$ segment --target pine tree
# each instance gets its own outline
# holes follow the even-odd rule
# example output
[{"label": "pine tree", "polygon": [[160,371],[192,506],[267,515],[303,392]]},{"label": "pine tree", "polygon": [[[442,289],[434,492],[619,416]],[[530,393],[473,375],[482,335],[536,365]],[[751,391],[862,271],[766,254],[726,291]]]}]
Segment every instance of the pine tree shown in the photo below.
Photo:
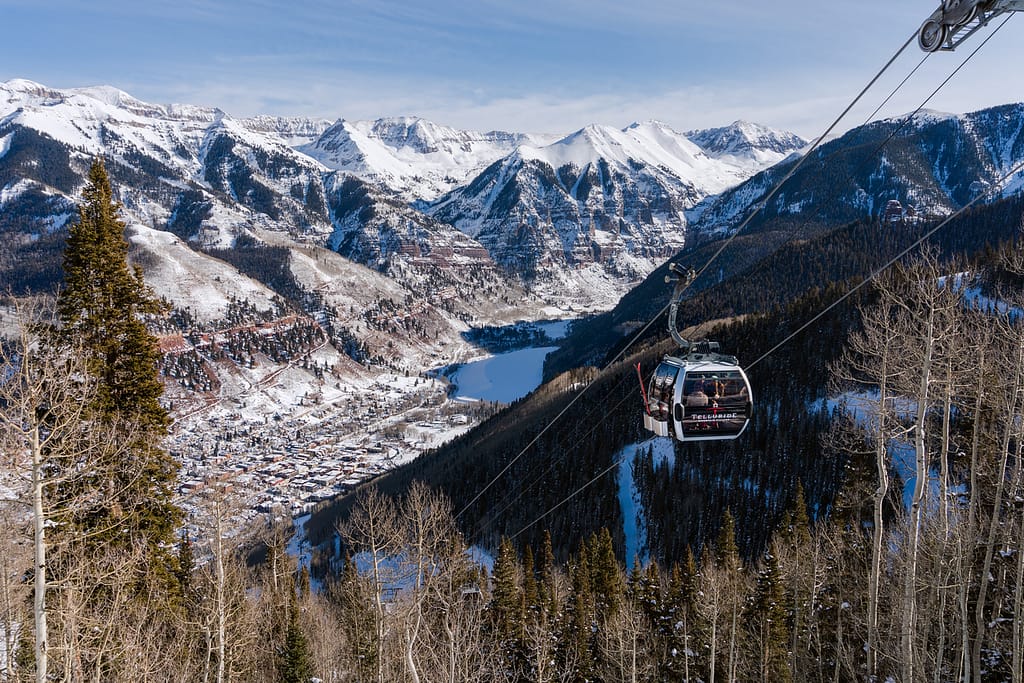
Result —
[{"label": "pine tree", "polygon": [[619,564],[615,555],[611,535],[606,527],[591,538],[590,560],[591,564],[591,584],[599,615],[603,618],[607,618],[616,613],[623,601],[624,586]]},{"label": "pine tree", "polygon": [[736,541],[735,520],[730,510],[727,509],[723,514],[721,527],[715,543],[715,562],[723,568],[732,571],[739,571],[741,564],[738,547]]},{"label": "pine tree", "polygon": [[558,597],[555,582],[555,564],[550,531],[546,530],[543,535],[541,549],[537,567],[538,583],[538,598],[550,616],[558,615],[559,610]]},{"label": "pine tree", "polygon": [[704,655],[707,649],[705,625],[701,619],[696,604],[698,585],[698,573],[696,561],[692,549],[688,547],[684,565],[675,564],[672,569],[665,601],[668,658],[666,669],[666,680],[682,681],[699,678],[698,673],[703,671]]},{"label": "pine tree", "polygon": [[278,678],[279,683],[308,683],[313,676],[313,670],[308,640],[301,627],[299,620],[300,611],[297,603],[293,598],[289,607],[289,619],[285,635],[284,646],[279,665]]},{"label": "pine tree", "polygon": [[787,614],[784,602],[783,580],[777,560],[772,552],[766,552],[762,569],[758,575],[753,597],[747,609],[747,626],[758,651],[759,679],[765,683],[785,683],[792,680],[792,672],[789,665],[789,630],[787,624]]},{"label": "pine tree", "polygon": [[[172,501],[172,488],[179,465],[160,445],[171,419],[158,401],[163,392],[156,368],[160,355],[155,339],[147,330],[141,316],[159,311],[158,303],[145,287],[140,269],[129,269],[124,229],[104,165],[97,159],[91,166],[77,222],[71,226],[64,255],[64,287],[59,294],[57,304],[61,327],[58,333],[84,346],[89,370],[99,382],[97,397],[90,407],[95,419],[110,429],[123,434],[118,453],[88,485],[92,488],[91,505],[78,507],[71,522],[86,544],[145,549],[144,571],[149,577],[172,583],[176,559],[171,552],[182,513]],[[66,496],[81,494],[78,490],[62,492]],[[89,547],[78,550],[92,554]]]},{"label": "pine tree", "polygon": [[348,657],[356,673],[356,680],[365,681],[374,680],[378,664],[377,630],[375,626],[375,616],[372,597],[367,578],[361,575],[351,556],[346,553],[339,580],[330,587],[331,598],[336,607],[339,620],[348,636]]},{"label": "pine tree", "polygon": [[540,608],[540,596],[538,583],[535,571],[535,563],[533,551],[531,546],[527,545],[524,551],[523,568],[524,575],[523,584],[523,591],[526,610],[529,612],[537,612]]},{"label": "pine tree", "polygon": [[580,544],[579,556],[575,565],[570,567],[570,579],[572,588],[571,603],[568,607],[569,612],[568,621],[560,643],[563,660],[567,668],[572,668],[574,672],[573,681],[592,681],[595,665],[593,635],[596,624],[596,613],[591,582],[591,571],[586,542]]},{"label": "pine tree", "polygon": [[525,604],[519,578],[520,571],[518,558],[510,540],[503,537],[499,544],[499,552],[495,561],[492,579],[492,598],[489,608],[495,637],[501,648],[508,666],[514,670],[522,666],[523,641],[525,620]]}]

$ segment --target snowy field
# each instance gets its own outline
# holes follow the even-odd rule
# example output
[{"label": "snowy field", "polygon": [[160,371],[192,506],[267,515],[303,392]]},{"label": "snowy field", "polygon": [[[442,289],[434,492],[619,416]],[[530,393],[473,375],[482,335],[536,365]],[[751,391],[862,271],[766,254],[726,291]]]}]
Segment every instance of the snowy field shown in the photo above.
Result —
[{"label": "snowy field", "polygon": [[663,462],[669,463],[670,467],[674,465],[675,452],[673,439],[669,437],[655,437],[645,441],[628,445],[615,455],[615,460],[619,463],[618,478],[618,498],[623,518],[625,545],[625,556],[628,568],[632,568],[635,559],[642,565],[646,562],[648,555],[644,513],[634,481],[633,470],[633,462],[638,452],[651,448],[656,469]]}]

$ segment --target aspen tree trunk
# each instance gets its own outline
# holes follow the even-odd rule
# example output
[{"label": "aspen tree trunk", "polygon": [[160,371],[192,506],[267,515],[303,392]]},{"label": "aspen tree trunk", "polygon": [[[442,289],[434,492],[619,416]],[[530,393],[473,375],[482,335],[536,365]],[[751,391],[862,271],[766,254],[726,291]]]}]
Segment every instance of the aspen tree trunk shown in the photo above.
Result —
[{"label": "aspen tree trunk", "polygon": [[904,581],[903,602],[901,618],[901,650],[903,681],[910,683],[915,681],[917,657],[915,642],[918,626],[917,601],[916,590],[917,586],[918,560],[924,497],[927,486],[928,466],[925,438],[925,427],[928,405],[928,396],[935,339],[934,334],[934,309],[930,309],[925,327],[923,357],[920,370],[921,376],[917,399],[918,403],[914,431],[916,477],[909,518],[909,540],[906,553],[907,559]]},{"label": "aspen tree trunk", "polygon": [[690,665],[690,638],[688,614],[684,612],[683,621],[683,625],[684,637],[683,642],[684,650],[683,654],[684,658],[684,680],[687,681],[691,680],[689,663]]},{"label": "aspen tree trunk", "polygon": [[730,638],[729,671],[728,681],[737,681],[736,673],[738,665],[738,645],[737,641],[738,629],[739,605],[739,596],[735,594],[732,598],[732,618]]},{"label": "aspen tree trunk", "polygon": [[[1022,645],[1022,634],[1024,627],[1021,621],[1024,616],[1024,606],[1021,601],[1024,597],[1024,542],[1024,510],[1015,518],[1006,519],[1006,523],[1010,528],[1008,545],[1014,548],[1016,555],[1016,565],[1014,569],[1012,599],[1013,623],[1011,637],[1011,680],[1015,683],[1022,683]],[[1009,499],[1013,501],[1021,501],[1024,472],[1021,461],[1022,454],[1021,435],[1018,428],[1016,439],[1016,446],[1014,456],[1014,468],[1012,489],[1009,493]]]},{"label": "aspen tree trunk", "polygon": [[395,510],[391,501],[384,499],[374,487],[361,495],[346,525],[338,531],[353,547],[369,554],[370,566],[370,577],[373,583],[373,602],[375,647],[374,678],[378,683],[387,683],[385,655],[385,640],[388,635],[387,611],[384,596],[386,578],[383,563],[395,548],[398,525],[395,516]]},{"label": "aspen tree trunk", "polygon": [[943,388],[943,407],[941,440],[939,452],[939,511],[942,527],[942,539],[940,555],[938,562],[939,579],[931,582],[938,594],[939,616],[936,623],[939,630],[937,647],[935,651],[936,663],[933,673],[934,683],[941,683],[947,645],[947,626],[945,620],[947,609],[947,602],[950,596],[950,579],[953,578],[951,553],[953,549],[950,537],[949,484],[949,455],[952,448],[951,425],[952,421],[954,380],[952,362],[952,355],[948,355],[945,369],[946,373]]},{"label": "aspen tree trunk", "polygon": [[637,679],[638,671],[637,667],[638,651],[638,626],[630,628],[630,658],[630,679],[631,683],[637,683]]},{"label": "aspen tree trunk", "polygon": [[1024,345],[1018,343],[1013,372],[1014,377],[1008,402],[1002,438],[999,447],[1000,456],[997,460],[998,464],[996,471],[996,488],[987,537],[985,541],[983,565],[979,578],[978,593],[975,606],[975,632],[971,650],[972,680],[976,683],[981,683],[981,652],[986,631],[985,608],[987,603],[988,579],[991,572],[995,547],[1001,522],[1000,516],[1003,505],[1007,464],[1012,440],[1014,435],[1013,425],[1016,414],[1020,412],[1018,399],[1022,385],[1022,371],[1024,371]]},{"label": "aspen tree trunk", "polygon": [[374,594],[376,649],[376,674],[378,683],[386,683],[384,672],[384,639],[386,634],[385,627],[385,608],[382,595],[384,589],[382,575],[380,566],[381,560],[380,554],[381,550],[374,544],[371,549],[373,567],[372,572],[374,584]]},{"label": "aspen tree trunk", "polygon": [[[0,671],[0,678],[8,679],[13,666],[18,641],[13,626],[18,621],[14,613],[14,599],[12,599],[12,568],[9,562],[14,553],[8,554],[7,549],[12,547],[8,544],[7,548],[0,547],[0,582],[2,582],[3,606],[3,618],[0,624],[4,634],[4,650],[3,655],[7,668]],[[4,529],[0,532],[5,535],[8,543],[13,545],[16,536],[5,518]]]},{"label": "aspen tree trunk", "polygon": [[1012,653],[1012,662],[1011,669],[1012,683],[1024,683],[1024,649],[1024,607],[1024,545],[1021,541],[1024,537],[1024,510],[1022,510],[1016,535],[1017,541],[1016,547],[1017,559],[1014,591]]},{"label": "aspen tree trunk", "polygon": [[709,677],[710,683],[716,683],[716,665],[717,643],[717,618],[712,620],[711,625],[711,633],[710,642],[711,646],[709,666]]},{"label": "aspen tree trunk", "polygon": [[845,646],[844,641],[842,614],[843,610],[841,605],[836,611],[836,634],[835,663],[833,671],[833,683],[840,683],[841,663],[842,658],[840,654]]},{"label": "aspen tree trunk", "polygon": [[[957,558],[966,560],[966,571],[961,572],[962,579],[959,591],[959,603],[961,627],[961,661],[960,665],[962,677],[958,677],[964,683],[970,683],[972,679],[972,665],[969,608],[969,595],[972,584],[972,562],[968,559],[973,554],[975,542],[975,532],[978,527],[978,495],[979,490],[978,469],[980,465],[980,436],[982,428],[981,419],[983,399],[983,391],[978,387],[974,398],[970,474],[970,493],[968,503],[966,532],[960,535],[961,548]],[[986,347],[984,343],[978,346],[978,367],[983,373],[986,368]]]},{"label": "aspen tree trunk", "polygon": [[215,648],[213,635],[207,624],[204,624],[203,631],[203,641],[206,647],[203,665],[203,675],[202,677],[203,683],[208,683],[211,674],[213,653]]},{"label": "aspen tree trunk", "polygon": [[946,374],[947,380],[944,387],[943,400],[943,412],[940,457],[940,478],[939,482],[940,512],[943,528],[944,547],[950,533],[949,493],[949,481],[950,477],[949,464],[949,455],[952,448],[952,439],[951,435],[952,427],[953,399],[953,378],[952,357],[947,362]]},{"label": "aspen tree trunk", "polygon": [[887,433],[888,389],[888,356],[889,348],[886,344],[881,359],[878,411],[876,431],[875,455],[878,486],[875,491],[873,511],[872,550],[871,568],[869,572],[868,583],[867,666],[868,677],[877,676],[879,604],[880,581],[884,548],[884,504],[889,488],[888,444]]},{"label": "aspen tree trunk", "polygon": [[34,535],[34,607],[35,641],[35,683],[45,683],[48,678],[48,635],[46,591],[47,585],[46,542],[44,504],[44,483],[42,447],[40,440],[39,425],[34,423],[31,435],[32,472],[31,476]]},{"label": "aspen tree trunk", "polygon": [[[452,606],[449,604],[445,606],[445,617],[443,620],[443,627],[446,635],[447,659],[447,679],[448,683],[457,683],[456,674],[457,667],[456,652],[456,640],[454,630],[451,623],[452,616],[451,615]],[[543,681],[543,676],[540,680]]]},{"label": "aspen tree trunk", "polygon": [[215,562],[216,642],[217,654],[216,683],[224,683],[225,677],[227,607],[226,603],[225,578],[222,518],[222,506],[219,500],[215,504]]}]

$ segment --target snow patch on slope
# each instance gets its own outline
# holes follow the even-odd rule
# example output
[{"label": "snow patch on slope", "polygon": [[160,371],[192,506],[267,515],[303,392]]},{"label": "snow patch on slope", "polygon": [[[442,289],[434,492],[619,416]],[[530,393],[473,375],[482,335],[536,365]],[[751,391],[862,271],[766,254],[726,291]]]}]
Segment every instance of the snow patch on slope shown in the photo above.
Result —
[{"label": "snow patch on slope", "polygon": [[634,561],[644,564],[648,557],[645,516],[639,493],[636,488],[633,475],[633,461],[639,452],[648,448],[652,449],[655,468],[666,461],[670,467],[674,465],[675,452],[673,439],[666,437],[654,437],[643,442],[627,445],[615,455],[615,460],[618,464],[618,498],[623,519],[625,543],[625,556],[628,566],[632,568]]},{"label": "snow patch on slope", "polygon": [[298,147],[300,151],[316,159],[330,169],[346,172],[394,191],[407,200],[431,200],[469,180],[489,165],[525,143],[540,144],[550,141],[550,137],[495,131],[484,133],[454,129],[415,117],[380,118],[374,121],[339,121],[323,133],[316,142]]},{"label": "snow patch on slope", "polygon": [[129,227],[126,234],[130,243],[136,251],[132,259],[145,261],[145,281],[157,295],[180,305],[184,302],[200,322],[211,322],[224,318],[230,299],[247,300],[260,311],[274,310],[273,291],[257,281],[244,275],[227,263],[193,250],[174,234],[136,224]]}]

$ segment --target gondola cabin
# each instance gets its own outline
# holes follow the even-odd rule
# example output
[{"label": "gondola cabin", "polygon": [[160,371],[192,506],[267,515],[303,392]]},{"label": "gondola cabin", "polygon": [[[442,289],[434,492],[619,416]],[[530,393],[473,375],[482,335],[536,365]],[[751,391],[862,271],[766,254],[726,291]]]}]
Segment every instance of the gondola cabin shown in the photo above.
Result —
[{"label": "gondola cabin", "polygon": [[730,357],[715,353],[705,354],[697,353],[681,358],[666,355],[654,373],[650,382],[644,419],[644,427],[659,436],[671,436],[683,442],[713,440],[734,439],[740,436],[749,424],[752,411],[752,398],[750,384],[741,367]]}]

